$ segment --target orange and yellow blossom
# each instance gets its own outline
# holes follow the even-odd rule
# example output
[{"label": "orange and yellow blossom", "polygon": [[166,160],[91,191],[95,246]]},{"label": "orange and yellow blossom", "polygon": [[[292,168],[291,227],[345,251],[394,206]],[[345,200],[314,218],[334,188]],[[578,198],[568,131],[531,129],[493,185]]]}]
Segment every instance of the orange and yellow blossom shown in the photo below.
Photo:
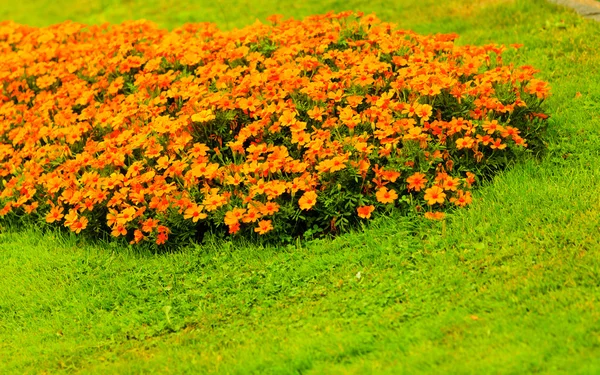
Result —
[{"label": "orange and yellow blossom", "polygon": [[63,212],[63,208],[61,207],[53,207],[50,211],[46,216],[46,222],[51,223],[52,223],[56,221],[60,221],[64,216],[62,212]]},{"label": "orange and yellow blossom", "polygon": [[254,231],[262,235],[272,230],[273,229],[272,222],[271,220],[260,220],[258,223],[258,227],[254,228]]},{"label": "orange and yellow blossom", "polygon": [[426,184],[428,181],[423,173],[419,172],[417,172],[407,178],[406,181],[408,185],[408,187],[407,185],[408,190],[412,190],[419,191],[426,186]]},{"label": "orange and yellow blossom", "polygon": [[398,195],[395,190],[391,189],[388,190],[386,187],[382,187],[377,191],[376,196],[378,202],[385,204],[389,203],[393,203],[398,197]]},{"label": "orange and yellow blossom", "polygon": [[246,213],[246,209],[238,208],[234,208],[233,210],[229,211],[225,214],[224,221],[225,224],[231,227],[232,226],[237,223],[243,218],[245,213]]},{"label": "orange and yellow blossom", "polygon": [[461,190],[458,190],[458,195],[457,197],[453,197],[449,200],[452,202],[457,206],[462,207],[464,207],[472,202],[472,197],[471,192],[467,191],[465,192]]},{"label": "orange and yellow blossom", "polygon": [[428,205],[432,205],[437,203],[441,204],[444,202],[446,195],[441,187],[437,186],[433,186],[433,187],[426,189],[425,192],[424,198],[427,202]]},{"label": "orange and yellow blossom", "polygon": [[430,220],[441,220],[445,217],[445,213],[443,212],[436,211],[434,212],[426,212],[424,215],[424,217]]},{"label": "orange and yellow blossom", "polygon": [[195,204],[193,204],[185,210],[184,215],[184,219],[191,219],[194,223],[200,220],[207,218],[207,214],[202,211],[203,207]]},{"label": "orange and yellow blossom", "polygon": [[372,205],[369,205],[365,206],[361,206],[357,208],[357,212],[359,217],[364,219],[368,219],[370,218],[372,213],[375,209],[376,208]]},{"label": "orange and yellow blossom", "polygon": [[314,191],[306,191],[299,200],[298,202],[299,206],[302,210],[309,210],[316,204],[317,200],[317,193]]}]

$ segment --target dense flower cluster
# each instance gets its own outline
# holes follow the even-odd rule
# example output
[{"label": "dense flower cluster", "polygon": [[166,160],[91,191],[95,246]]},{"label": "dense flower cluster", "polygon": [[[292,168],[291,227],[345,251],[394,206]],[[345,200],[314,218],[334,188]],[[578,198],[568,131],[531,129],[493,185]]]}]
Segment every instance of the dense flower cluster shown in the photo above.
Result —
[{"label": "dense flower cluster", "polygon": [[87,26],[69,22],[46,28],[35,28],[8,22],[0,23],[0,174],[2,178],[0,215],[4,217],[38,217],[40,222],[64,226],[75,232],[107,232],[135,243],[149,240],[161,245],[171,237],[184,239],[207,230],[267,234],[281,236],[342,230],[387,208],[404,206],[424,212],[431,219],[443,218],[443,208],[470,204],[470,187],[485,166],[499,165],[534,139],[545,116],[538,109],[549,90],[545,82],[534,78],[535,69],[502,64],[503,47],[493,45],[480,47],[454,45],[455,35],[421,36],[361,14],[348,12],[310,17],[302,21],[269,18],[272,25],[257,23],[241,30],[222,32],[211,24],[188,24],[169,33],[147,22],[131,22],[116,26]]}]

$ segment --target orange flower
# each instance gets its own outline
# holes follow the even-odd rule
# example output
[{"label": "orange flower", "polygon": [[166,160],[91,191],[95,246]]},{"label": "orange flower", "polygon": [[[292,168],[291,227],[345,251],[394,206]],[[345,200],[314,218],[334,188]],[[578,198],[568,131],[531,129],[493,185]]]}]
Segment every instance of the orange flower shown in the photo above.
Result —
[{"label": "orange flower", "polygon": [[202,206],[200,206],[193,204],[192,206],[187,208],[184,213],[184,219],[189,219],[191,218],[194,223],[198,221],[199,220],[207,218],[207,214],[202,212]]},{"label": "orange flower", "polygon": [[86,217],[82,217],[80,218],[71,224],[70,229],[76,233],[80,233],[82,230],[86,228],[88,223],[88,219]]},{"label": "orange flower", "polygon": [[245,209],[239,208],[234,208],[233,210],[229,211],[225,214],[224,223],[230,227],[235,224],[239,222],[243,217],[246,211]]},{"label": "orange flower", "polygon": [[228,228],[229,234],[233,234],[237,233],[240,229],[240,225],[239,221],[228,226]]},{"label": "orange flower", "polygon": [[496,138],[490,145],[490,148],[494,149],[498,149],[501,150],[506,148],[507,146],[507,145],[502,143],[500,138]]},{"label": "orange flower", "polygon": [[417,104],[415,113],[421,118],[421,123],[428,120],[432,114],[432,108],[430,105],[426,104]]},{"label": "orange flower", "polygon": [[361,206],[357,208],[357,210],[358,216],[365,219],[369,219],[371,217],[371,213],[374,211],[375,207],[373,205],[370,205],[366,206]]},{"label": "orange flower", "polygon": [[134,232],[134,239],[129,243],[134,244],[134,243],[136,244],[142,241],[145,237],[141,231],[137,229]]},{"label": "orange flower", "polygon": [[457,178],[453,178],[449,176],[447,176],[444,180],[443,185],[443,189],[447,190],[456,191],[459,184],[459,179]]},{"label": "orange flower", "polygon": [[444,202],[446,195],[443,191],[443,189],[438,186],[434,186],[430,188],[425,190],[425,194],[424,198],[427,202],[428,205],[432,205],[436,203],[442,204]]},{"label": "orange flower", "polygon": [[195,122],[207,122],[212,120],[216,118],[216,117],[210,109],[206,109],[208,110],[203,110],[191,116],[191,120]]},{"label": "orange flower", "polygon": [[299,207],[303,210],[309,210],[316,204],[317,200],[317,195],[315,191],[307,191],[309,192],[305,192],[299,200]]},{"label": "orange flower", "polygon": [[158,226],[159,222],[158,220],[151,218],[147,218],[142,224],[142,231],[148,233],[152,232],[154,228],[155,228]]},{"label": "orange flower", "polygon": [[419,191],[423,188],[424,188],[428,180],[425,178],[425,174],[418,172],[417,172],[412,175],[406,179],[408,186],[407,185],[408,190],[410,190],[414,189],[415,191]]},{"label": "orange flower", "polygon": [[122,225],[116,225],[112,230],[111,232],[112,236],[117,237],[121,236],[121,235],[125,236],[127,233],[127,229]]},{"label": "orange flower", "polygon": [[472,196],[470,192],[469,191],[465,192],[460,190],[458,192],[458,197],[454,197],[449,200],[459,207],[464,207],[472,202]]},{"label": "orange flower", "polygon": [[279,206],[277,203],[270,201],[265,204],[262,210],[262,212],[266,215],[273,215],[277,212],[279,211]]},{"label": "orange flower", "polygon": [[445,213],[443,212],[426,212],[424,215],[425,218],[432,220],[441,220],[445,217]]},{"label": "orange flower", "polygon": [[243,222],[246,223],[256,222],[261,216],[260,212],[258,211],[260,210],[255,207],[250,207],[247,212],[242,219]]},{"label": "orange flower", "polygon": [[376,196],[377,200],[381,203],[385,204],[389,203],[393,203],[398,197],[398,196],[395,190],[391,189],[389,191],[386,187],[382,187],[377,191]]},{"label": "orange flower", "polygon": [[472,147],[474,143],[474,139],[468,136],[463,137],[465,138],[458,138],[456,141],[456,143],[457,149],[470,148]]},{"label": "orange flower", "polygon": [[49,87],[56,82],[56,77],[48,75],[41,77],[37,78],[36,82],[37,86],[41,89],[45,89]]},{"label": "orange flower", "polygon": [[258,222],[258,227],[255,228],[254,231],[262,235],[272,230],[273,229],[272,222],[271,220],[262,220]]},{"label": "orange flower", "polygon": [[62,213],[64,208],[60,207],[53,207],[50,211],[46,216],[46,222],[51,223],[56,221],[60,221],[64,216]]},{"label": "orange flower", "polygon": [[209,195],[204,199],[202,203],[203,203],[205,210],[210,212],[216,210],[227,202],[227,199],[223,196],[216,193]]},{"label": "orange flower", "polygon": [[161,232],[157,234],[156,244],[160,245],[165,243],[168,239],[168,233],[164,232]]}]

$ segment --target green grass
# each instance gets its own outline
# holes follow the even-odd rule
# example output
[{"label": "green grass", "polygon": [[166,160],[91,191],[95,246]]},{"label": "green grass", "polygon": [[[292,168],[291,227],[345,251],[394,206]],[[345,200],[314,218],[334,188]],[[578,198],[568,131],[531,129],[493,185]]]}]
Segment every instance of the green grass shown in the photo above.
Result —
[{"label": "green grass", "polygon": [[69,18],[87,22],[119,22],[128,18],[147,18],[169,28],[188,21],[214,21],[224,28],[240,27],[273,13],[299,17],[310,14],[351,8],[377,12],[380,18],[423,33],[458,32],[461,44],[494,42],[526,44],[511,61],[536,66],[554,90],[548,105],[551,129],[548,154],[543,160],[523,162],[477,191],[473,206],[450,216],[446,223],[427,223],[399,217],[378,220],[368,229],[327,241],[318,241],[281,248],[235,243],[206,244],[173,254],[151,254],[110,244],[85,244],[74,236],[43,235],[34,231],[0,233],[0,374],[43,373],[317,373],[544,373],[587,374],[600,373],[600,75],[600,23],[582,19],[574,13],[539,0],[517,1],[451,1],[407,0],[394,7],[388,2],[260,2],[238,1],[233,7],[222,2],[110,1],[35,1],[0,4],[0,18],[43,26]]}]

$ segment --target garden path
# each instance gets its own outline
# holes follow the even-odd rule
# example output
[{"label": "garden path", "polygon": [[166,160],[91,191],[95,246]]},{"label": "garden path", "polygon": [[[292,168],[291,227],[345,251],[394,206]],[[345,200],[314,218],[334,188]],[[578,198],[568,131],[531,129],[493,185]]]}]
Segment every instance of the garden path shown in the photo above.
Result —
[{"label": "garden path", "polygon": [[584,17],[600,21],[600,2],[595,0],[549,0],[550,2],[569,7],[575,10],[576,12]]}]

